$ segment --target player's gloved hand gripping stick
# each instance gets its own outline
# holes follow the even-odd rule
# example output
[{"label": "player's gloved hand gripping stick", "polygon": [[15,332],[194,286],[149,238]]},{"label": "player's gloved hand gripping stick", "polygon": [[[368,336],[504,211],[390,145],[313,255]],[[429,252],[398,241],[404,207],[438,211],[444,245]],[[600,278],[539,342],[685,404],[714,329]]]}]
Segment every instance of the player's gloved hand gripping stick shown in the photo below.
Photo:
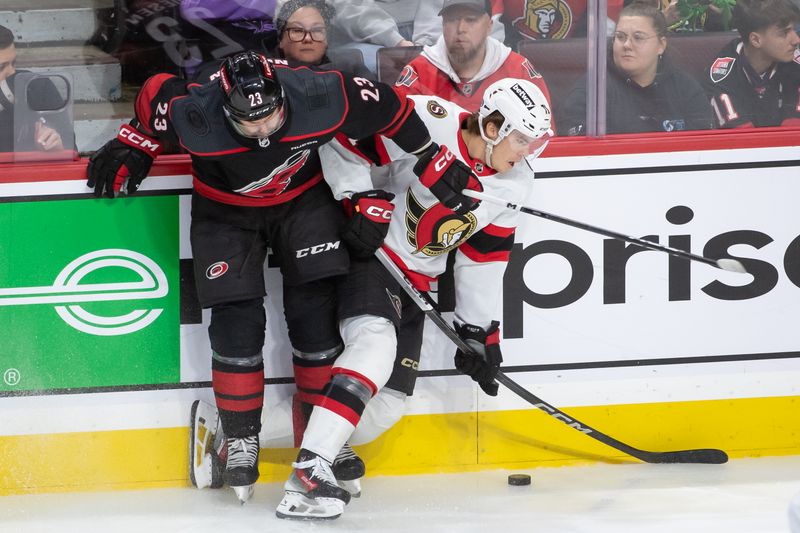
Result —
[{"label": "player's gloved hand gripping stick", "polygon": [[[718,464],[727,463],[728,457],[724,451],[717,449],[697,449],[661,452],[644,451],[630,446],[603,433],[571,417],[527,390],[498,370],[495,379],[517,395],[554,418],[598,441],[647,463],[697,463]],[[404,274],[381,248],[375,253],[378,259],[425,314],[462,352],[480,357],[466,341],[460,337],[454,329],[430,303],[426,297],[414,287]],[[492,384],[496,393],[497,384],[492,382],[485,384],[491,389]],[[481,384],[485,392],[491,393]]]}]

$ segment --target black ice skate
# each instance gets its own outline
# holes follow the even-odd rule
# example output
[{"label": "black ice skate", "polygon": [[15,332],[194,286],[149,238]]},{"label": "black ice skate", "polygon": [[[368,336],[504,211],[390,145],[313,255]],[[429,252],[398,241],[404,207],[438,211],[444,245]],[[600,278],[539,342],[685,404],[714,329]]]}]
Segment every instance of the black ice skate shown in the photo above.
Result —
[{"label": "black ice skate", "polygon": [[276,509],[276,516],[280,518],[313,520],[324,519],[334,519],[340,516],[350,499],[350,493],[339,486],[328,462],[321,457],[302,448],[296,462],[292,464],[294,469],[289,479],[285,484],[285,496]]},{"label": "black ice skate", "polygon": [[349,443],[345,443],[339,453],[334,460],[332,466],[332,471],[340,487],[348,491],[352,497],[358,498],[361,494],[361,487],[360,480],[365,474],[365,464],[361,458],[354,452]]},{"label": "black ice skate", "polygon": [[227,461],[224,476],[224,481],[233,488],[242,505],[249,500],[254,491],[254,485],[259,477],[258,463],[259,449],[258,436],[253,435],[242,438],[227,437]]},{"label": "black ice skate", "polygon": [[195,400],[192,405],[190,419],[190,457],[189,471],[192,484],[198,488],[219,488],[223,486],[223,474],[225,467],[225,458],[221,456],[220,451],[225,451],[225,438],[222,432],[216,407],[200,400]]}]

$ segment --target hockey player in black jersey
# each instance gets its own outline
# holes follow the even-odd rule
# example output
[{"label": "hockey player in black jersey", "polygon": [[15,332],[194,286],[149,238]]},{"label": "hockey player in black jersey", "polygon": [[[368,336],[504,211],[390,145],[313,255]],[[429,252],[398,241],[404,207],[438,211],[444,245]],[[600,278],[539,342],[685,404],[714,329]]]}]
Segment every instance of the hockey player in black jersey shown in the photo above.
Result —
[{"label": "hockey player in black jersey", "polygon": [[800,22],[800,9],[789,0],[738,0],[733,12],[732,26],[737,28],[741,36],[724,47],[709,68],[709,77],[705,82],[705,88],[710,97],[717,125],[726,128],[800,125],[800,38],[797,27]]},{"label": "hockey player in black jersey", "polygon": [[[421,154],[432,145],[427,129],[413,110],[413,104],[385,85],[335,71],[315,71],[306,67],[290,68],[285,62],[268,60],[256,52],[244,52],[226,60],[216,79],[204,85],[192,84],[170,74],[157,74],[146,81],[135,101],[136,118],[91,157],[87,171],[88,183],[97,197],[136,192],[165,142],[181,145],[191,155],[193,180],[191,241],[197,287],[201,306],[211,309],[209,334],[212,351],[212,382],[227,454],[224,479],[244,502],[249,498],[258,477],[258,439],[263,401],[265,322],[263,264],[269,246],[279,263],[284,285],[284,311],[293,352],[296,382],[303,400],[313,405],[329,380],[332,363],[342,350],[336,319],[335,277],[349,272],[349,254],[342,240],[351,248],[376,249],[387,230],[386,220],[369,216],[371,206],[389,204],[380,192],[364,192],[353,199],[356,215],[347,220],[323,179],[317,149],[338,134],[357,139],[377,133],[388,136],[409,153]],[[320,485],[313,494],[347,501],[350,495],[331,482],[331,465],[317,456],[307,468],[309,485]]]}]

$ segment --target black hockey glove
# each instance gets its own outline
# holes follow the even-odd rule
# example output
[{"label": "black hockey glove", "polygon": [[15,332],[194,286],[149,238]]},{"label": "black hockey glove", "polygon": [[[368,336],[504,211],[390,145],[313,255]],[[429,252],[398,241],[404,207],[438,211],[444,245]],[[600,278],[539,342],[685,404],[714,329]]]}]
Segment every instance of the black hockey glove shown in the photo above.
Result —
[{"label": "black hockey glove", "polygon": [[371,257],[382,244],[389,230],[389,225],[394,207],[390,200],[394,199],[394,194],[380,190],[371,190],[353,195],[350,200],[352,215],[345,227],[342,236],[349,249],[356,257],[364,259]]},{"label": "black hockey glove", "polygon": [[499,322],[493,320],[486,330],[481,327],[469,324],[455,325],[455,330],[459,335],[473,350],[474,354],[464,353],[461,349],[457,350],[454,359],[456,369],[469,376],[478,383],[485,393],[491,396],[496,396],[498,391],[498,385],[495,378],[503,360],[499,344]]},{"label": "black hockey glove", "polygon": [[94,189],[94,196],[99,197],[104,195],[110,198],[115,198],[115,192],[120,192],[123,188],[127,194],[135,193],[151,168],[154,159],[162,150],[162,146],[158,141],[143,134],[131,125],[123,124],[120,129],[118,136],[105,144],[90,157],[87,169],[87,186]]},{"label": "black hockey glove", "polygon": [[439,146],[434,143],[426,151],[421,154],[412,171],[420,178],[420,182],[432,192],[441,203],[462,216],[479,205],[477,201],[462,194],[461,191],[467,187],[471,179],[476,181],[469,167],[458,159],[445,145]]}]

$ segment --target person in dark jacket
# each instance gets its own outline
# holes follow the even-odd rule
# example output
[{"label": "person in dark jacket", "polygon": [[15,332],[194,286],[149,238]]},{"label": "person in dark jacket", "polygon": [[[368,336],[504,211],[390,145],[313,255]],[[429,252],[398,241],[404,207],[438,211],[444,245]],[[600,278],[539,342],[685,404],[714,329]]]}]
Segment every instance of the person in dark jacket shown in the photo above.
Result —
[{"label": "person in dark jacket", "polygon": [[[667,47],[667,26],[664,16],[656,7],[642,3],[635,3],[623,8],[615,30],[608,65],[606,89],[606,133],[629,133],[710,129],[712,125],[711,106],[701,84],[688,74],[673,67],[663,55]],[[587,83],[585,78],[578,82],[568,95],[560,112],[559,133],[563,135],[585,135]]]},{"label": "person in dark jacket", "polygon": [[800,21],[800,9],[789,0],[740,0],[733,9],[733,23],[742,37],[733,40],[722,49],[709,67],[705,88],[711,99],[715,119],[720,128],[737,128],[800,125],[800,37],[797,26]]}]

